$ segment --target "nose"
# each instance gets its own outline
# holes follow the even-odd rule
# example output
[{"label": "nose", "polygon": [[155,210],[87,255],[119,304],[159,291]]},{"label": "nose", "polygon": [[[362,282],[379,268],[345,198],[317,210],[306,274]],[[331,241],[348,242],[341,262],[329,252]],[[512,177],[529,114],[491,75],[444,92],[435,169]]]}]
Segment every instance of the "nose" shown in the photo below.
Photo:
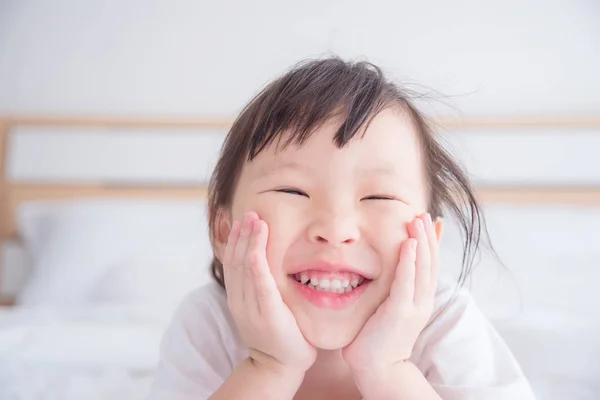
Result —
[{"label": "nose", "polygon": [[360,236],[360,230],[358,224],[357,216],[352,212],[343,212],[339,211],[323,210],[311,223],[308,230],[309,240],[314,243],[327,244],[336,247],[346,244],[352,244],[359,240]]}]

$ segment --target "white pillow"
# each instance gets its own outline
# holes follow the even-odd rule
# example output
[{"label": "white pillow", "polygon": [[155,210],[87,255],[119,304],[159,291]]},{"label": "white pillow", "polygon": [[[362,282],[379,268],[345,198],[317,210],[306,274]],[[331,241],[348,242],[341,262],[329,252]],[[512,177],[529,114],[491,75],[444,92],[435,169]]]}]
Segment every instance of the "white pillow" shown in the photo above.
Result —
[{"label": "white pillow", "polygon": [[22,244],[15,240],[9,240],[4,242],[0,241],[0,251],[1,255],[0,260],[0,297],[14,298],[21,289],[30,270],[30,264],[28,259],[26,250]]},{"label": "white pillow", "polygon": [[[180,288],[206,283],[212,251],[209,240],[205,204],[201,202],[181,202],[93,199],[57,204],[40,203],[28,205],[20,215],[24,217],[22,225],[31,228],[24,238],[27,248],[34,251],[32,272],[17,300],[17,304],[26,305],[42,304],[51,305],[69,305],[75,303],[104,301],[115,302],[126,297],[128,302],[141,303],[148,300],[148,288],[141,290],[142,285],[160,284],[164,287]],[[187,283],[166,285],[165,279]],[[114,286],[114,299],[110,298],[111,292],[106,286]],[[144,263],[149,266],[143,274],[139,273]],[[144,298],[134,299],[136,293]],[[190,267],[192,262],[196,263],[195,269]]]},{"label": "white pillow", "polygon": [[170,310],[174,310],[183,299],[185,295],[198,286],[208,283],[211,278],[209,267],[212,255],[208,250],[202,251],[190,251],[190,247],[184,243],[180,246],[172,246],[166,251],[155,251],[151,250],[146,253],[135,255],[114,264],[98,282],[90,301],[97,303],[127,305],[151,305],[157,307],[165,307]]},{"label": "white pillow", "polygon": [[49,235],[56,218],[55,218],[60,208],[66,205],[58,202],[30,202],[20,206],[17,211],[17,225],[20,238],[25,247],[29,263],[32,265],[38,260],[41,250]]}]

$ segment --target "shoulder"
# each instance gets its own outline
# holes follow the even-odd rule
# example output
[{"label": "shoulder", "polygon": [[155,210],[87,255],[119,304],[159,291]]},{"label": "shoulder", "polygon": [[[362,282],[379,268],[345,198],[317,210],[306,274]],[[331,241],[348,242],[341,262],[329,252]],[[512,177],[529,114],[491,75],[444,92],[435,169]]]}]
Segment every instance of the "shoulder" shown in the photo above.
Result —
[{"label": "shoulder", "polygon": [[499,339],[492,326],[476,304],[469,291],[453,282],[449,281],[442,281],[438,286],[435,298],[433,311],[430,319],[420,336],[419,343],[424,352],[433,347],[439,348],[440,343],[445,343],[451,339],[458,341],[464,340],[469,343],[475,338],[490,340]]},{"label": "shoulder", "polygon": [[214,393],[235,367],[246,355],[244,347],[228,308],[226,293],[218,284],[212,283],[196,289],[187,294],[174,314],[172,320],[163,337],[160,348],[160,360],[156,373],[152,391],[153,395],[152,399],[192,398],[186,395],[194,392],[194,398],[207,398]]},{"label": "shoulder", "polygon": [[506,399],[510,398],[529,399],[534,398],[529,385],[518,363],[507,345],[478,307],[468,290],[450,282],[441,282],[436,293],[435,306],[430,321],[421,334],[414,348],[413,360],[433,386],[441,393],[445,393],[448,398],[469,399],[473,398]]},{"label": "shoulder", "polygon": [[176,315],[185,315],[190,312],[204,314],[208,311],[213,312],[218,312],[227,310],[227,299],[225,291],[221,286],[214,282],[213,282],[197,288],[193,290],[185,296],[177,310]]},{"label": "shoulder", "polygon": [[[439,282],[435,297],[433,311],[429,322],[427,326],[434,330],[442,326],[461,328],[468,328],[467,331],[476,332],[479,330],[491,330],[495,332],[492,324],[487,316],[480,308],[478,302],[471,293],[471,284],[467,283],[463,285],[459,285],[456,281],[447,280]],[[428,332],[424,329],[424,333]]]},{"label": "shoulder", "polygon": [[196,288],[185,296],[175,313],[172,320],[171,325],[164,337],[168,337],[169,331],[176,332],[185,333],[189,341],[199,346],[212,339],[222,341],[225,346],[230,346],[235,347],[237,338],[235,324],[228,308],[226,292],[221,286],[216,283],[212,283]]}]

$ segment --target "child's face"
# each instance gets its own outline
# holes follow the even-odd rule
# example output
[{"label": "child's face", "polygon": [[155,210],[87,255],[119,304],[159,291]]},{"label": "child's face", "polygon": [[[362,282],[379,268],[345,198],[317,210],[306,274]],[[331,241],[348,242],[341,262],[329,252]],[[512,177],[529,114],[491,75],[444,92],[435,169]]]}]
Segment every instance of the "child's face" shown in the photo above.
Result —
[{"label": "child's face", "polygon": [[398,261],[400,244],[407,238],[406,224],[426,210],[427,188],[420,148],[415,130],[408,116],[395,110],[387,109],[374,118],[363,138],[359,135],[344,148],[338,149],[332,141],[338,126],[333,120],[321,127],[300,149],[293,145],[277,153],[274,146],[264,150],[251,162],[244,165],[231,208],[233,219],[240,219],[245,211],[255,211],[269,226],[267,259],[284,301],[295,316],[302,332],[309,342],[321,349],[337,349],[349,344],[388,295]]}]

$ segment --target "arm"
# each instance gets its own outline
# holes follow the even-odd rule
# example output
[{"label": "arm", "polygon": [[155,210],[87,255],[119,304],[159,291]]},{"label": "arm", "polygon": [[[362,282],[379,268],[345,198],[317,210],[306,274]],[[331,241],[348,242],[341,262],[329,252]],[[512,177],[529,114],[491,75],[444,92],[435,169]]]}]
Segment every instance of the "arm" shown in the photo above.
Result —
[{"label": "arm", "polygon": [[218,390],[210,399],[213,400],[229,400],[242,399],[247,400],[292,399],[302,383],[305,372],[264,367],[258,364],[248,357],[238,366]]},{"label": "arm", "polygon": [[467,291],[461,290],[457,292],[454,284],[447,282],[440,291],[436,309],[445,311],[437,314],[423,331],[414,347],[412,358],[420,371],[425,375],[432,386],[443,399],[476,400],[480,399],[525,400],[532,400],[536,397],[518,362],[505,342],[479,309]]},{"label": "arm", "polygon": [[407,361],[395,365],[384,372],[376,374],[368,373],[362,373],[354,374],[354,379],[360,392],[362,393],[364,400],[442,400],[415,365]]}]

